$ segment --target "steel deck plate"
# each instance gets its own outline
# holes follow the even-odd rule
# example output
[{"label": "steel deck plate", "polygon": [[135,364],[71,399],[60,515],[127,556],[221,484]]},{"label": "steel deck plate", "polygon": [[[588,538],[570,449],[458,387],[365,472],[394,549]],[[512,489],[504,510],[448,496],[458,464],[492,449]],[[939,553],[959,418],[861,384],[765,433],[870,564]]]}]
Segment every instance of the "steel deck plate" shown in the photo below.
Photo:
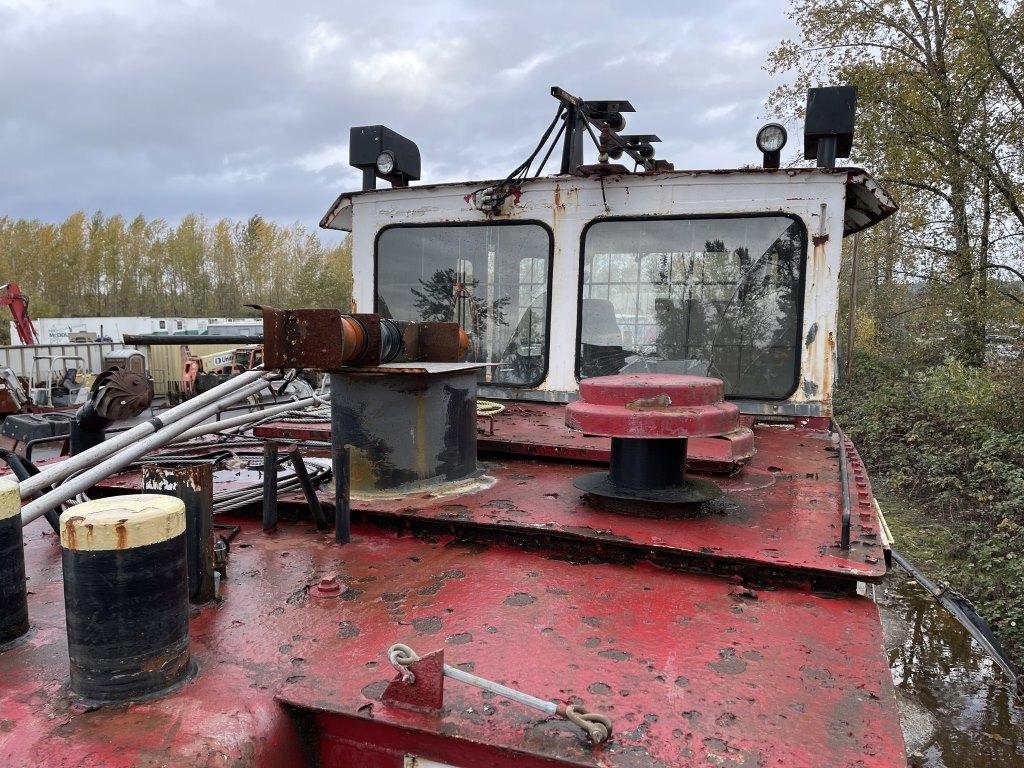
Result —
[{"label": "steel deck plate", "polygon": [[353,499],[354,510],[415,520],[449,521],[460,528],[482,526],[524,536],[543,534],[584,545],[633,550],[633,554],[700,565],[700,561],[714,560],[719,567],[784,570],[811,575],[879,581],[887,571],[873,507],[855,505],[849,551],[839,549],[842,516],[838,461],[827,433],[795,428],[759,427],[755,430],[759,451],[749,466],[731,479],[703,475],[726,491],[720,500],[707,504],[699,516],[680,519],[630,516],[596,509],[585,503],[582,492],[572,484],[579,474],[593,470],[587,466],[517,459],[491,465],[487,471],[497,480],[491,488],[459,496],[414,495],[392,500]]},{"label": "steel deck plate", "polygon": [[[69,705],[59,549],[40,521],[29,527],[27,549],[32,635],[0,656],[0,764],[11,766],[291,766],[304,764],[297,732],[273,696],[326,714],[317,716],[323,766],[401,766],[401,755],[409,751],[462,766],[494,765],[498,755],[519,754],[516,765],[665,766],[689,765],[896,768],[906,763],[877,610],[870,600],[852,595],[832,599],[790,588],[753,592],[725,578],[675,572],[650,565],[578,564],[521,549],[402,536],[357,523],[352,544],[341,547],[306,524],[284,524],[269,537],[252,521],[242,521],[243,531],[233,544],[223,603],[200,610],[191,621],[193,654],[199,663],[199,677],[179,691],[151,703],[81,712]],[[397,640],[425,653],[444,646],[450,662],[470,664],[475,672],[547,697],[581,700],[613,717],[616,735],[606,746],[592,751],[570,725],[447,681],[445,711],[440,717],[387,708],[377,700],[392,672],[383,653]],[[347,587],[338,599],[313,600],[307,586],[337,573]]]},{"label": "steel deck plate", "polygon": [[[486,465],[486,471],[496,480],[490,488],[453,495],[412,494],[395,498],[352,499],[353,514],[380,520],[392,519],[412,526],[445,527],[462,534],[525,543],[545,537],[549,546],[560,545],[575,552],[598,548],[624,559],[647,559],[669,565],[713,571],[761,572],[793,581],[815,577],[879,582],[886,573],[885,557],[869,487],[864,498],[854,498],[850,550],[839,548],[842,513],[838,460],[829,433],[801,428],[755,426],[758,453],[742,471],[732,477],[700,475],[725,490],[723,497],[702,507],[700,515],[684,518],[638,517],[598,509],[586,503],[574,480],[593,466],[512,458]],[[99,486],[123,492],[140,488],[138,472],[106,478]],[[282,505],[305,506],[301,491],[280,495]],[[333,509],[333,494],[326,488],[319,494],[322,504]],[[216,491],[228,487],[217,480]]]},{"label": "steel deck plate", "polygon": [[[494,417],[479,417],[478,423],[485,433],[478,435],[478,449],[488,453],[607,463],[610,455],[610,439],[569,430],[565,425],[565,405],[504,401],[505,410]],[[744,459],[735,457],[736,452],[744,454],[743,445],[734,446],[726,437],[691,438],[688,450],[688,466],[713,471],[728,471],[740,465]],[[297,423],[275,422],[257,427],[253,433],[259,437],[304,440],[330,441],[330,423],[325,421],[318,423]],[[750,426],[753,420],[749,417],[740,417],[744,426]]]}]

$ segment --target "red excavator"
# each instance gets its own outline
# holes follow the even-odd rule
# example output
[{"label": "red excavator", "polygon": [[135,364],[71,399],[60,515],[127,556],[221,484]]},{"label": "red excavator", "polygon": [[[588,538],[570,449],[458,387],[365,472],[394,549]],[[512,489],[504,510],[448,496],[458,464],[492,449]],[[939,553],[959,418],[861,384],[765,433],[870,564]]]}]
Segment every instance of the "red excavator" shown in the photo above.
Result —
[{"label": "red excavator", "polygon": [[28,298],[22,293],[18,283],[10,282],[0,287],[0,306],[5,306],[10,308],[19,337],[22,343],[26,345],[38,345],[38,338],[28,310]]}]

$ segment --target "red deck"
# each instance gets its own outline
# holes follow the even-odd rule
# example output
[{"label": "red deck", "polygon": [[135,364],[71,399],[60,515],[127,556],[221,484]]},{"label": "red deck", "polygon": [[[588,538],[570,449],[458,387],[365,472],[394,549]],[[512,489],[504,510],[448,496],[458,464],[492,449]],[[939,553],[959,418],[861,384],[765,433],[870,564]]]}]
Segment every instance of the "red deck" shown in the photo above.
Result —
[{"label": "red deck", "polygon": [[[517,764],[551,764],[541,757],[579,765],[868,766],[903,767],[902,741],[875,605],[855,595],[836,600],[789,588],[752,592],[727,579],[668,571],[651,565],[575,564],[510,547],[454,543],[448,538],[401,537],[357,524],[353,543],[342,548],[306,524],[287,525],[270,538],[249,522],[233,545],[223,603],[200,610],[190,625],[200,675],[180,691],[152,703],[82,712],[69,706],[59,549],[38,522],[32,526],[27,549],[33,634],[27,642],[0,655],[0,764],[7,766],[291,766],[302,764],[299,731],[273,696],[328,713],[317,716],[325,766],[399,766],[406,751],[468,767],[494,765],[501,755],[534,756]],[[571,726],[447,680],[445,712],[439,717],[388,708],[377,699],[392,674],[383,653],[395,641],[407,642],[422,653],[444,646],[452,663],[470,663],[475,672],[551,698],[580,699],[610,715],[616,725],[613,740],[599,749],[588,748]],[[348,588],[339,599],[311,600],[306,586],[337,572]],[[379,755],[367,748],[370,741],[391,745]]]},{"label": "red deck", "polygon": [[[839,548],[842,514],[838,458],[827,432],[791,427],[758,425],[754,431],[757,451],[751,461],[732,477],[708,476],[727,492],[723,499],[708,506],[713,512],[689,519],[661,519],[621,515],[589,507],[571,481],[580,473],[593,470],[578,465],[509,458],[489,463],[486,471],[498,481],[489,489],[456,497],[416,495],[394,500],[353,499],[353,509],[376,518],[392,517],[410,521],[457,522],[461,528],[483,529],[509,536],[548,536],[570,545],[590,547],[596,544],[626,556],[706,569],[766,570],[777,576],[784,569],[790,578],[829,577],[879,582],[886,570],[874,509],[855,498],[850,550]],[[530,425],[544,437],[504,428],[501,415],[496,419],[495,432],[504,451],[511,455],[521,444],[535,445],[558,434],[548,416]],[[270,425],[258,429],[263,436],[329,440],[329,424]],[[580,436],[562,427],[561,432],[577,441],[572,457],[600,461],[598,442],[603,440],[606,459],[608,439]],[[720,439],[694,440],[706,459]],[[524,425],[519,416],[513,426]]]},{"label": "red deck", "polygon": [[[487,453],[606,463],[610,455],[610,439],[569,430],[565,425],[564,405],[542,403],[505,402],[505,410],[496,416],[479,418],[479,425],[485,432],[478,437],[478,450]],[[752,455],[753,445],[747,434],[733,434],[724,436],[691,438],[687,465],[694,469],[728,473],[734,471]],[[330,437],[330,423],[276,423],[257,427],[253,432],[258,436],[302,440],[328,441]],[[744,426],[750,426],[752,419],[741,416]]]},{"label": "red deck", "polygon": [[[804,428],[757,426],[754,460],[734,476],[713,475],[726,492],[710,514],[685,520],[627,517],[584,505],[571,479],[602,459],[593,452],[556,463],[518,456],[522,432],[484,467],[494,483],[471,494],[354,500],[354,541],[342,547],[307,523],[282,523],[276,534],[264,535],[255,520],[217,518],[244,527],[232,546],[222,603],[198,610],[190,623],[199,676],[179,691],[151,703],[81,712],[69,700],[59,547],[42,520],[27,529],[31,636],[0,656],[0,766],[313,766],[325,768],[399,768],[408,753],[466,768],[501,765],[804,767],[903,768],[905,757],[877,608],[851,591],[854,581],[880,579],[885,566],[865,483],[854,503],[853,547],[845,552],[838,547],[841,510],[838,459],[827,433]],[[615,731],[609,743],[593,749],[571,725],[447,680],[444,712],[424,715],[382,704],[379,695],[393,674],[384,653],[395,642],[405,642],[423,654],[444,646],[449,662],[545,698],[580,701],[611,716]],[[307,589],[322,577],[338,574],[346,588],[339,598],[313,599]],[[264,432],[309,438],[316,425],[269,427]],[[112,491],[136,488],[139,476],[127,473],[102,483]],[[226,471],[217,473],[218,486],[259,479]],[[281,503],[303,508],[300,493],[283,496]],[[555,435],[553,410],[537,423]]]}]

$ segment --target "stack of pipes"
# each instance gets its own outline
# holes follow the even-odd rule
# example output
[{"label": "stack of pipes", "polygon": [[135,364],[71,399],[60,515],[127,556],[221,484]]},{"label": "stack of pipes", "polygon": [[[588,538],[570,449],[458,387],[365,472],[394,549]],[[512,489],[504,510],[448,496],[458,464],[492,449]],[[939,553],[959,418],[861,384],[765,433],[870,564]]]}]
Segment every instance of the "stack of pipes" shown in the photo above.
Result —
[{"label": "stack of pipes", "polygon": [[[31,499],[21,510],[22,524],[26,525],[53,508],[68,501],[105,478],[121,470],[148,453],[179,439],[222,410],[259,392],[269,385],[271,375],[261,370],[246,372],[137,426],[120,433],[89,449],[47,468],[18,484],[22,500]],[[230,425],[223,421],[205,426],[208,430],[199,434],[222,430]],[[251,419],[270,415],[273,408],[254,414],[245,414]],[[297,402],[286,404],[290,410],[300,406]]]}]

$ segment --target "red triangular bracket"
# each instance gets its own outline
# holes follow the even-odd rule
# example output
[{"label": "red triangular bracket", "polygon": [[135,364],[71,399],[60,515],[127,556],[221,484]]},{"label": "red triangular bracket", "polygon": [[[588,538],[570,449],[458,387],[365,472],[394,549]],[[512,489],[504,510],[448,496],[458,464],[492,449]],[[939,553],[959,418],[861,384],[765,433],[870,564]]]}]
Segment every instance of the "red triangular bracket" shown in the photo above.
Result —
[{"label": "red triangular bracket", "polygon": [[381,697],[383,703],[425,712],[433,712],[441,710],[443,703],[444,653],[443,649],[431,653],[410,664],[408,669],[415,674],[415,683],[405,683],[400,674],[390,682]]}]

